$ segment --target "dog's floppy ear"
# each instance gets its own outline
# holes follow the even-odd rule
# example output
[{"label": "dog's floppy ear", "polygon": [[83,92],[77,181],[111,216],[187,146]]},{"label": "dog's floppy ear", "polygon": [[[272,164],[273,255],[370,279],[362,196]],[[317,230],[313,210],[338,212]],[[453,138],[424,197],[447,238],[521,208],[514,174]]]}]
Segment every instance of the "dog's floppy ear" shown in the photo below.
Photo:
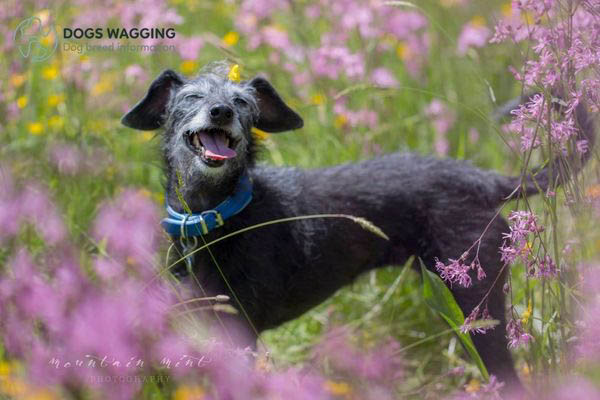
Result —
[{"label": "dog's floppy ear", "polygon": [[255,124],[256,128],[268,132],[273,133],[297,129],[303,127],[303,121],[301,117],[284,103],[284,102],[269,82],[265,79],[261,77],[257,77],[246,83],[255,89],[255,96],[257,100],[259,111],[259,117]]},{"label": "dog's floppy ear", "polygon": [[175,72],[171,70],[165,70],[152,83],[145,97],[129,111],[123,117],[121,121],[125,126],[140,130],[152,130],[157,129],[162,126],[162,121],[172,89],[180,87],[184,82],[182,78]]}]

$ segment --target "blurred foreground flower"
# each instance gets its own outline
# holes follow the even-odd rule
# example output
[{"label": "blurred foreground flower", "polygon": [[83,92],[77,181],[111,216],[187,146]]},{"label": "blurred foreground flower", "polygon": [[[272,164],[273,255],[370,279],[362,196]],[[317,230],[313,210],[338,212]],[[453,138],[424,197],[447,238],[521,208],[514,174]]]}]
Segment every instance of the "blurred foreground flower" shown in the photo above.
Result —
[{"label": "blurred foreground flower", "polygon": [[380,385],[384,387],[391,382],[401,379],[404,374],[404,366],[403,361],[398,354],[399,344],[391,339],[384,343],[366,352],[354,346],[351,342],[350,333],[342,328],[336,328],[328,332],[314,350],[315,358],[326,361],[334,370],[338,376],[345,376],[351,379],[363,379],[373,385]]},{"label": "blurred foreground flower", "polygon": [[477,48],[485,46],[487,43],[491,33],[489,29],[485,25],[485,19],[480,16],[474,18],[464,26],[458,38],[457,51],[458,55],[464,55],[469,48]]},{"label": "blurred foreground flower", "polygon": [[[62,241],[60,250],[52,254],[34,254],[17,246],[0,276],[0,333],[7,356],[21,361],[22,372],[9,394],[4,376],[8,374],[0,370],[0,394],[24,395],[28,393],[60,393],[62,397],[75,397],[82,392],[116,400],[137,398],[146,380],[160,378],[175,385],[174,398],[287,399],[285,400],[333,399],[359,392],[364,399],[393,399],[390,388],[402,374],[402,366],[396,354],[397,344],[391,342],[367,352],[355,349],[338,336],[332,336],[318,350],[319,359],[328,359],[349,383],[358,378],[362,383],[360,388],[337,379],[327,379],[310,369],[289,369],[278,371],[256,368],[250,352],[223,345],[217,338],[202,341],[193,339],[202,325],[188,314],[183,318],[174,310],[183,310],[203,299],[185,299],[163,279],[158,279],[154,265],[158,241],[158,213],[149,195],[128,189],[100,208],[92,229],[98,251],[88,267],[80,264],[77,249],[66,240],[60,217],[52,214],[53,204],[42,189],[31,184],[20,190],[13,184],[8,174],[2,174],[0,182],[0,231],[5,239],[19,231],[21,223],[33,216],[46,222],[38,228],[50,244]],[[71,153],[73,168],[80,156],[73,148],[66,147],[55,151]]]},{"label": "blurred foreground flower", "polygon": [[20,188],[16,187],[9,172],[0,165],[0,243],[12,238],[18,234],[23,224],[27,223],[45,239],[48,244],[53,245],[60,243],[65,237],[66,231],[61,218],[56,208],[49,198],[46,190],[39,185],[30,183]]},{"label": "blurred foreground flower", "polygon": [[392,72],[385,68],[379,67],[374,70],[371,77],[372,82],[376,85],[381,87],[385,87],[392,88],[398,86],[398,82],[392,73]]}]

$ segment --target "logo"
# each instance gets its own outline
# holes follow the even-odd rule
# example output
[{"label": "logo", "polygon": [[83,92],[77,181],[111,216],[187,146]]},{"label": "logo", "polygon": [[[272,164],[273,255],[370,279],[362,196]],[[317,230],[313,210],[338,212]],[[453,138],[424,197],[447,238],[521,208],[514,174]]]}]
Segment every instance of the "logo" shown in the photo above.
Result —
[{"label": "logo", "polygon": [[14,41],[21,55],[25,58],[29,58],[33,62],[39,62],[44,61],[51,57],[55,52],[58,46],[58,38],[55,27],[51,23],[45,30],[42,21],[39,17],[34,16],[21,21],[17,27],[14,34]]}]

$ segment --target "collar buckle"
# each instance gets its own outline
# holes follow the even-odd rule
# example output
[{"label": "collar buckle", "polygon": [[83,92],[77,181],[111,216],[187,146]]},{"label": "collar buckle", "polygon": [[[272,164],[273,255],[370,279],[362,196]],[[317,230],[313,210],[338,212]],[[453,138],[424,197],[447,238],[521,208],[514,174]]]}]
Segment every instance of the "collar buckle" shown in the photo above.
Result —
[{"label": "collar buckle", "polygon": [[200,218],[203,222],[204,221],[206,216],[209,215],[213,215],[215,219],[216,223],[216,227],[220,227],[224,225],[224,221],[222,216],[219,211],[218,211],[214,209],[210,209],[212,210],[207,210],[200,213]]}]

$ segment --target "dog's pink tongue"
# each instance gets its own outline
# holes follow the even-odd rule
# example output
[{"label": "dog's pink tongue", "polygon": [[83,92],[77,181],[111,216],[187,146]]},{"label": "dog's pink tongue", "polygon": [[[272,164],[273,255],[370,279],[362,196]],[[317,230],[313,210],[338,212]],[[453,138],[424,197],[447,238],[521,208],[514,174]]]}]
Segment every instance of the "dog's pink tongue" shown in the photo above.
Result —
[{"label": "dog's pink tongue", "polygon": [[225,134],[221,133],[210,134],[206,132],[199,132],[200,139],[205,149],[204,155],[209,158],[217,160],[222,160],[235,157],[237,155],[234,150],[227,147],[226,142],[226,138]]}]

